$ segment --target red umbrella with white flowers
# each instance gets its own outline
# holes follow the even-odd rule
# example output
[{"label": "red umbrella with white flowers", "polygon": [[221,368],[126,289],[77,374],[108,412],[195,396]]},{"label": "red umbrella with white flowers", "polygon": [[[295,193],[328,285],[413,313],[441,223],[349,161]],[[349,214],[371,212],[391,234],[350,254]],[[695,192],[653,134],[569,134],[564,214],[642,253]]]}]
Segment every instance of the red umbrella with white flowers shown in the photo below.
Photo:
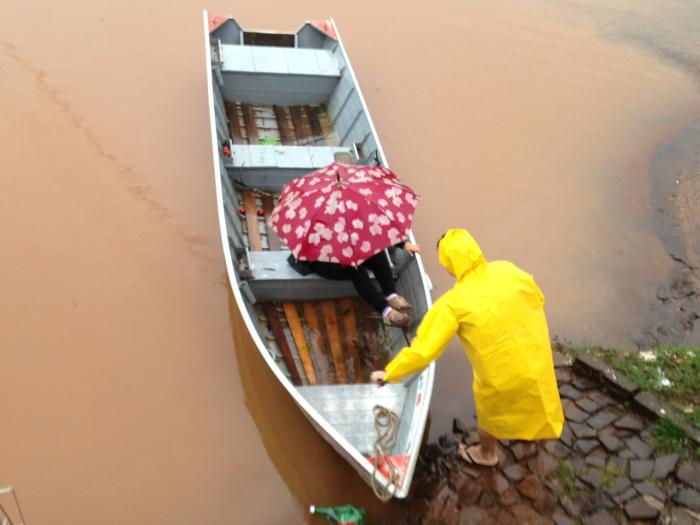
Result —
[{"label": "red umbrella with white flowers", "polygon": [[407,239],[418,197],[409,187],[402,183],[390,169],[377,166],[359,166],[334,163],[326,167],[294,180],[285,185],[277,205],[270,215],[267,223],[287,244],[297,260],[331,262],[349,266],[357,266],[380,251]]}]

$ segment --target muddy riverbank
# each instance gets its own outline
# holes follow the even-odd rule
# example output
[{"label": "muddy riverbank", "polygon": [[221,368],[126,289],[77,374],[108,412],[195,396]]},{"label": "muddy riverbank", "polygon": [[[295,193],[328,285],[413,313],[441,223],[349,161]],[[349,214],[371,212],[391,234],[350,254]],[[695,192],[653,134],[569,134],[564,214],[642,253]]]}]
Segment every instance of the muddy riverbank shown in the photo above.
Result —
[{"label": "muddy riverbank", "polygon": [[700,121],[696,121],[660,146],[654,155],[650,168],[652,183],[652,196],[655,207],[655,225],[670,257],[674,263],[666,282],[658,288],[656,295],[658,301],[652,308],[649,321],[645,324],[643,336],[639,341],[640,345],[647,346],[659,343],[672,343],[699,346],[700,342],[700,255]]}]

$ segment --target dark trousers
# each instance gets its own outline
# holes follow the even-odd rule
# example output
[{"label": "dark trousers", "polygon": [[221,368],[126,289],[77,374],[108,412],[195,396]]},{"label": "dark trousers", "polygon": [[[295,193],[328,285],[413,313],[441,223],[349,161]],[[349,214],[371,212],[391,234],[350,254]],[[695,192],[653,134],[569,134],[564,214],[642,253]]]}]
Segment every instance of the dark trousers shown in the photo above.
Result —
[{"label": "dark trousers", "polygon": [[[388,305],[385,297],[396,292],[393,276],[387,255],[382,251],[367,260],[358,267],[342,266],[336,263],[316,262],[309,263],[309,269],[320,276],[331,280],[351,280],[359,295],[381,314]],[[381,288],[380,293],[370,278],[367,270],[372,270]]]}]

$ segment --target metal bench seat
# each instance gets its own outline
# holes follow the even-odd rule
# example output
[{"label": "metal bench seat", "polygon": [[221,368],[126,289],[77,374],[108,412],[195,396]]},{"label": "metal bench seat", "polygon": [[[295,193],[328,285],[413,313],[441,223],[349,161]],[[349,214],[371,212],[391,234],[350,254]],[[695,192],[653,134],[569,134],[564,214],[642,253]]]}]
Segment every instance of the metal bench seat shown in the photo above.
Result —
[{"label": "metal bench seat", "polygon": [[295,178],[303,176],[314,170],[324,167],[333,162],[336,154],[351,155],[352,149],[347,147],[289,145],[231,144],[232,156],[225,159],[225,164],[229,173],[235,180],[244,184],[261,190],[279,192],[284,185]]},{"label": "metal bench seat", "polygon": [[[287,262],[291,252],[286,250],[279,251],[248,251],[249,278],[246,282],[257,302],[264,302],[273,301],[277,302],[334,299],[344,297],[356,296],[357,292],[351,282],[346,280],[334,280],[326,279],[315,274],[303,276],[293,269]],[[374,276],[370,270],[370,277],[374,280]]]}]

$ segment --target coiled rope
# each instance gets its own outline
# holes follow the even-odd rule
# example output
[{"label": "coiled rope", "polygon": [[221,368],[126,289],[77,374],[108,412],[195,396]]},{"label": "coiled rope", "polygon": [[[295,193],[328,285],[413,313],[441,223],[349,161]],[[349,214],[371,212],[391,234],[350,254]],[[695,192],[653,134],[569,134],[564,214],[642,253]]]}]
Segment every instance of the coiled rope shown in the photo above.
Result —
[{"label": "coiled rope", "polygon": [[[384,502],[389,501],[393,496],[396,490],[399,476],[393,464],[387,458],[396,443],[397,439],[399,424],[399,418],[396,413],[385,407],[377,405],[373,408],[375,423],[375,428],[377,433],[377,437],[374,443],[374,454],[375,460],[372,474],[371,483],[372,488],[377,498]],[[386,485],[382,487],[377,478],[378,469],[385,464],[389,475]]]},{"label": "coiled rope", "polygon": [[[372,488],[376,496],[383,502],[387,502],[393,497],[396,490],[399,476],[393,464],[386,459],[396,443],[397,439],[400,420],[397,414],[389,409],[379,405],[375,405],[373,409],[375,422],[375,429],[377,433],[377,437],[374,443],[374,453],[375,461],[371,481]],[[377,474],[379,467],[386,464],[389,477],[384,487],[378,486]],[[402,331],[407,345],[410,346],[410,339],[407,327],[402,327]],[[380,382],[380,387],[385,383]],[[394,489],[390,489],[393,485]]]}]

